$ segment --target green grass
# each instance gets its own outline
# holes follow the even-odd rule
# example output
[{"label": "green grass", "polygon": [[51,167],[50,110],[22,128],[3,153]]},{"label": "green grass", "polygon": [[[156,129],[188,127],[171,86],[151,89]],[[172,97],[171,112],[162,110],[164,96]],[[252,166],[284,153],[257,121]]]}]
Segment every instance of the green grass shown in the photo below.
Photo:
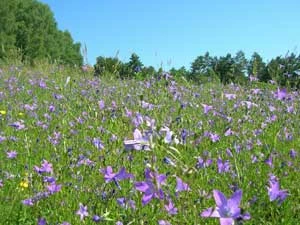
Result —
[{"label": "green grass", "polygon": [[[100,224],[115,224],[117,220],[127,224],[158,224],[158,220],[167,220],[172,224],[219,224],[218,218],[203,218],[199,215],[205,209],[215,206],[211,191],[220,190],[228,197],[234,192],[232,186],[243,191],[241,207],[245,212],[249,212],[252,218],[244,224],[298,224],[300,220],[300,183],[298,177],[300,166],[299,153],[300,139],[300,94],[290,92],[291,100],[277,100],[272,93],[278,88],[270,84],[250,83],[244,87],[232,85],[223,86],[217,83],[209,83],[197,85],[179,79],[172,82],[153,78],[144,81],[97,78],[79,71],[60,68],[54,65],[43,66],[34,69],[26,67],[20,68],[3,67],[0,76],[0,110],[6,111],[0,115],[0,136],[6,139],[0,142],[0,179],[4,185],[0,188],[0,224],[37,224],[38,218],[45,218],[48,224],[60,224],[64,221],[74,224],[95,224],[92,219],[94,215],[107,216]],[[170,197],[178,209],[178,214],[170,216],[164,208],[165,200],[154,199],[144,207],[141,202],[142,194],[135,189],[135,182],[145,180],[144,171],[146,166],[161,174],[167,174],[167,185],[162,187],[166,195]],[[147,131],[146,116],[155,120],[155,125],[151,151],[126,150],[123,143],[124,139],[133,139],[134,124],[132,120],[139,112],[144,119],[137,129],[143,132]],[[22,204],[23,200],[33,197],[37,193],[46,190],[47,184],[42,180],[46,175],[56,177],[56,183],[62,185],[60,191],[29,206]],[[123,167],[134,175],[134,179],[120,181],[121,190],[113,182],[105,183],[104,176],[98,170],[112,165],[114,172]],[[269,200],[267,189],[270,172],[278,177],[281,188],[288,190],[289,196],[280,204]],[[164,143],[165,135],[159,131],[165,126],[169,127],[180,141],[183,128],[188,134],[185,143]],[[53,164],[53,174],[39,174],[34,170],[34,166],[40,166],[44,159]],[[190,186],[191,191],[175,195],[176,175]],[[124,208],[117,204],[116,198],[125,197],[135,201],[136,209]],[[218,173],[217,162],[218,157],[230,161],[230,172]],[[201,157],[213,159],[213,164],[207,168],[196,168],[197,157]],[[76,213],[80,203],[88,207],[89,214],[82,222]],[[219,142],[213,142],[205,135],[206,131],[220,135]],[[93,138],[98,138],[104,143],[104,149],[99,150],[92,143]],[[9,124],[24,120],[25,129],[17,130]],[[56,132],[60,132],[61,136],[55,146],[49,140]],[[241,105],[241,101],[250,101],[258,105],[249,109]],[[213,105],[213,110],[205,115],[201,104]],[[153,104],[153,109],[142,108],[141,100]],[[17,151],[17,157],[13,159],[7,158],[7,151]],[[176,168],[163,162],[166,156],[176,163]],[[79,165],[80,159],[90,159],[93,165]],[[268,166],[264,161],[271,155],[273,156],[273,167]],[[225,98],[224,93],[236,94],[236,99],[230,100]],[[224,133],[230,127],[236,134],[226,137]],[[261,94],[251,94],[253,88],[261,88]],[[294,159],[290,157],[291,148],[299,154]],[[100,109],[98,103],[102,99],[105,103],[105,109]],[[42,88],[38,85],[41,79],[46,83],[47,88]],[[287,106],[294,106],[294,112],[290,113],[286,111]],[[28,181],[28,188],[19,186],[22,181]],[[126,110],[132,111],[132,117],[126,116]],[[49,110],[50,104],[55,107],[54,113]],[[286,138],[285,131],[292,135],[291,139]],[[268,106],[273,105],[276,109],[273,113]],[[231,150],[232,157],[226,153],[227,148]],[[252,156],[257,156],[257,162],[252,162]],[[261,129],[260,134],[254,135],[254,131]],[[274,114],[277,118],[273,121],[269,120]],[[258,199],[253,203],[249,203],[254,197]],[[26,104],[35,109],[26,109]],[[61,95],[62,99],[56,99],[55,96]],[[65,84],[69,75],[70,82]],[[116,140],[111,140],[113,134]],[[240,151],[235,150],[240,146]]]}]

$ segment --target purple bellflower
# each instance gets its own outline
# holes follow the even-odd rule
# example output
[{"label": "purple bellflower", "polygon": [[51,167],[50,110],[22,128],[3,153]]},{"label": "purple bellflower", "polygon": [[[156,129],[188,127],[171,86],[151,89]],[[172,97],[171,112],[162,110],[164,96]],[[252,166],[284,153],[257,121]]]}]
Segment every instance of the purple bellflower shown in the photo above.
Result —
[{"label": "purple bellflower", "polygon": [[286,198],[288,194],[287,190],[280,190],[280,185],[277,177],[271,174],[269,178],[269,186],[267,187],[268,191],[268,193],[270,201],[274,201],[277,200],[280,205]]},{"label": "purple bellflower", "polygon": [[53,171],[52,164],[47,161],[48,160],[43,160],[42,165],[41,163],[41,167],[35,166],[34,165],[34,169],[37,171],[35,172],[42,173],[53,173]]},{"label": "purple bellflower", "polygon": [[134,200],[124,198],[124,197],[120,198],[117,198],[117,203],[122,207],[128,209],[128,208],[135,209],[136,209],[136,205]]},{"label": "purple bellflower", "polygon": [[219,135],[214,133],[210,133],[209,136],[212,142],[214,142],[214,143],[219,141],[220,140],[220,136]]},{"label": "purple bellflower", "polygon": [[164,206],[169,215],[174,215],[178,213],[178,210],[175,206],[171,199],[169,199],[168,202],[168,204]]},{"label": "purple bellflower", "polygon": [[176,144],[180,143],[179,142],[179,140],[173,135],[173,131],[172,131],[167,127],[166,126],[159,131],[164,132],[165,132],[165,136],[164,141],[165,143],[170,144],[173,142]]},{"label": "purple bellflower", "polygon": [[50,183],[47,187],[47,188],[51,195],[52,194],[53,194],[60,191],[62,186],[63,185],[59,185],[54,182]]},{"label": "purple bellflower", "polygon": [[126,140],[124,141],[124,145],[126,150],[150,150],[150,146],[149,137],[145,136],[143,136],[140,130],[136,128],[133,133],[134,139],[132,140]]},{"label": "purple bellflower", "polygon": [[147,168],[145,171],[145,176],[146,180],[141,182],[136,182],[135,184],[135,188],[139,191],[144,193],[142,199],[142,204],[145,205],[149,203],[153,198],[162,199],[164,198],[164,193],[162,189],[161,190],[161,186],[166,184],[166,175],[162,174],[155,173],[151,171]]},{"label": "purple bellflower", "polygon": [[224,96],[229,100],[237,99],[236,98],[236,94],[226,94],[225,92]]},{"label": "purple bellflower", "polygon": [[41,225],[46,225],[47,223],[46,219],[44,218],[39,218],[38,221],[38,223],[36,224]]},{"label": "purple bellflower", "polygon": [[93,138],[92,142],[95,147],[99,150],[104,149],[104,145],[102,141],[98,138]]},{"label": "purple bellflower", "polygon": [[229,172],[230,168],[230,164],[229,160],[224,160],[224,161],[220,158],[218,158],[217,163],[218,169],[218,173]]},{"label": "purple bellflower", "polygon": [[286,99],[287,95],[287,93],[286,89],[279,89],[279,87],[276,93],[275,91],[274,97],[278,99],[278,100],[282,100]]},{"label": "purple bellflower", "polygon": [[97,223],[103,220],[104,220],[104,218],[100,216],[96,215],[94,215],[92,220]]},{"label": "purple bellflower", "polygon": [[84,206],[81,202],[79,206],[80,207],[78,211],[75,213],[80,216],[80,220],[81,220],[85,219],[83,218],[89,215],[88,211],[87,210],[87,206]]},{"label": "purple bellflower", "polygon": [[250,215],[248,213],[244,214],[241,214],[241,210],[239,206],[242,196],[242,190],[238,190],[228,199],[225,197],[223,193],[217,190],[213,190],[213,195],[216,203],[216,207],[213,209],[214,208],[209,208],[203,211],[201,214],[202,217],[211,217],[220,218],[220,224],[223,225],[233,225],[236,220],[246,220],[250,219]]},{"label": "purple bellflower", "polygon": [[105,182],[108,183],[112,181],[116,184],[119,189],[120,187],[120,186],[118,182],[119,181],[126,179],[134,178],[133,177],[133,175],[129,173],[127,173],[125,168],[123,166],[120,171],[116,173],[113,173],[112,167],[110,166],[107,167],[103,169],[100,169],[100,171],[104,176]]},{"label": "purple bellflower", "polygon": [[202,104],[204,112],[204,114],[206,114],[213,109],[213,106],[204,104]]},{"label": "purple bellflower", "polygon": [[24,121],[22,120],[15,122],[9,125],[15,128],[17,130],[21,130],[25,128]]},{"label": "purple bellflower", "polygon": [[101,101],[98,101],[99,109],[102,110],[105,108],[105,102],[103,100],[99,100]]},{"label": "purple bellflower", "polygon": [[213,161],[212,159],[208,159],[204,160],[202,157],[197,157],[197,161],[196,166],[197,169],[209,167],[213,162]]},{"label": "purple bellflower", "polygon": [[160,225],[171,225],[171,223],[165,220],[159,220],[158,223]]},{"label": "purple bellflower", "polygon": [[16,158],[17,154],[17,152],[15,151],[11,151],[7,152],[7,158],[11,159]]},{"label": "purple bellflower", "polygon": [[176,187],[175,191],[176,193],[184,191],[190,191],[190,188],[188,184],[182,181],[182,179],[178,177],[176,177]]}]

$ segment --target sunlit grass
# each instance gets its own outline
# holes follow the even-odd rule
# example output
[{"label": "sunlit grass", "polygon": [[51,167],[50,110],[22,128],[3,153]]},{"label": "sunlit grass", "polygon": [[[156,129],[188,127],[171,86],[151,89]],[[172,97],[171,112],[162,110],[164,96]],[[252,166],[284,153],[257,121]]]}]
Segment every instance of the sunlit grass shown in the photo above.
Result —
[{"label": "sunlit grass", "polygon": [[[165,220],[173,224],[219,224],[219,219],[200,217],[201,211],[216,205],[212,196],[212,190],[219,190],[229,197],[239,188],[243,191],[241,206],[244,212],[250,213],[251,219],[244,224],[298,224],[300,211],[299,171],[300,122],[299,111],[299,92],[288,92],[286,99],[280,100],[274,97],[278,87],[268,84],[250,83],[246,86],[229,85],[225,86],[215,83],[196,85],[182,79],[170,80],[151,78],[144,81],[97,78],[79,71],[60,68],[52,65],[45,65],[35,69],[24,67],[1,68],[0,79],[0,181],[0,207],[1,211],[0,224],[37,224],[42,217],[49,224],[61,224],[65,222],[72,224],[93,224],[98,221],[93,216],[98,215],[102,220],[98,223],[113,224],[120,220],[125,224],[158,224],[158,220]],[[157,173],[167,175],[166,184],[161,186],[164,195],[163,199],[153,198],[147,205],[142,205],[142,193],[135,188],[135,184],[145,180],[145,168]],[[280,204],[275,201],[270,201],[267,189],[270,173],[279,178],[280,188],[288,190],[288,197]],[[134,140],[133,134],[135,127],[149,139],[151,150],[125,150],[124,140]],[[114,172],[124,167],[135,178],[106,183],[100,169],[112,166]],[[50,183],[45,181],[46,175],[55,179],[55,183],[61,186],[61,190],[36,199],[31,206],[21,203],[26,199],[31,199],[39,193],[45,193]],[[176,177],[180,177],[190,187],[190,191],[175,193]],[[43,160],[47,160],[53,167],[53,173],[38,172],[36,167],[41,167]],[[179,212],[174,215],[169,215],[165,208],[170,198]],[[229,169],[218,174],[218,158],[229,162]],[[87,207],[88,215],[81,220],[77,213],[80,203]],[[198,158],[212,159],[212,164],[204,168],[200,168]],[[173,132],[172,138],[167,142],[165,128]],[[125,197],[127,201],[125,205],[118,204],[117,199]],[[213,106],[209,112],[204,112],[203,104]],[[16,151],[16,157],[9,159],[7,152]],[[235,99],[227,99],[225,94],[236,94]],[[135,201],[135,210],[129,206],[129,200]],[[234,132],[228,136],[224,135],[229,128]],[[101,142],[101,147],[94,144],[95,138]],[[259,94],[252,93],[255,88],[261,89]],[[296,157],[291,157],[291,150],[296,151]],[[212,135],[218,136],[220,140],[214,141]],[[271,165],[265,162],[272,157]],[[100,100],[104,102],[104,107],[99,105]],[[166,158],[173,162],[169,164]]]}]

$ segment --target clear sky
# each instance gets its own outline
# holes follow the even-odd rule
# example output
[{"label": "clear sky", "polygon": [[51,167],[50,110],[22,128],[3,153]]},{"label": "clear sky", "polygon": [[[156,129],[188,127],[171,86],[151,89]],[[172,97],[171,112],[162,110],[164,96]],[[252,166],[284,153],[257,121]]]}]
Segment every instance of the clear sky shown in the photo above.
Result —
[{"label": "clear sky", "polygon": [[158,68],[162,63],[164,70],[173,67],[178,68],[182,66],[189,68],[192,61],[198,56],[208,51],[213,55],[220,56],[230,53],[234,54],[239,50],[243,50],[249,59],[255,50],[266,60],[279,55],[285,55],[289,50],[299,54],[300,50],[300,0],[210,0],[96,0],[40,0],[48,4],[54,13],[59,29],[70,31],[74,40],[86,44],[88,49],[88,60],[90,64],[94,64],[97,56],[114,56],[119,52],[118,57],[123,61],[128,61],[130,54],[134,52],[138,54],[142,62],[147,66],[152,65]]}]

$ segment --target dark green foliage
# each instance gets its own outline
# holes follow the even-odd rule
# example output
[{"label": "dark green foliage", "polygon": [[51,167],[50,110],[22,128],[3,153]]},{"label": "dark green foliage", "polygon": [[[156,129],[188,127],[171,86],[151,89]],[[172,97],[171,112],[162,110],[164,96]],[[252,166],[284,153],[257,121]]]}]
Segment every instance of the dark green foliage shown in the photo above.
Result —
[{"label": "dark green foliage", "polygon": [[15,32],[17,28],[15,13],[17,6],[17,1],[9,1],[1,0],[0,3],[0,55],[0,59],[2,58],[7,54],[9,49],[11,50],[15,48],[16,37]]},{"label": "dark green foliage", "polygon": [[247,79],[246,80],[247,68],[248,62],[243,51],[238,51],[233,59],[234,61],[234,77],[233,81],[237,83],[245,83]]},{"label": "dark green foliage", "polygon": [[229,83],[234,81],[235,78],[234,73],[234,60],[231,55],[232,54],[228,54],[224,57],[220,57],[217,62],[215,69],[215,71],[219,78],[222,83],[225,84]]},{"label": "dark green foliage", "polygon": [[[59,31],[57,41],[58,39],[58,48],[51,50],[50,48],[50,50],[54,56],[56,54],[55,58],[59,59],[63,62],[70,64],[82,65],[83,59],[82,55],[80,53],[81,44],[79,43],[73,43],[73,40],[70,33],[67,31],[61,32],[63,31]],[[59,50],[59,51],[56,50],[60,49]]]},{"label": "dark green foliage", "polygon": [[105,57],[101,56],[97,57],[96,62],[94,66],[95,76],[105,76],[103,75],[115,76],[123,79],[126,78],[143,78],[155,75],[156,72],[154,67],[150,66],[151,67],[144,67],[143,64],[139,58],[138,54],[133,53],[130,58],[129,62],[125,63],[121,62],[117,57],[111,58],[113,57]]},{"label": "dark green foliage", "polygon": [[[239,51],[234,58],[229,53],[224,57],[218,57],[220,58],[210,56],[208,52],[203,56],[198,56],[191,66],[191,80],[205,81],[214,80],[217,76],[221,82],[225,84],[231,82],[244,83],[246,79],[245,74],[246,76],[247,59],[246,61],[245,54],[241,51]],[[207,79],[203,79],[204,76]]]},{"label": "dark green foliage", "polygon": [[[300,85],[300,56],[296,56],[295,54],[286,55],[285,57],[277,57],[266,64],[258,53],[254,53],[249,61],[247,60],[243,51],[238,51],[234,57],[230,54],[221,57],[211,56],[207,51],[204,56],[199,56],[192,62],[190,71],[183,67],[178,69],[172,68],[168,72],[175,77],[184,77],[194,82],[201,83],[218,81],[224,84],[232,83],[246,84],[249,79],[249,76],[255,77],[262,82],[267,82],[271,80],[276,81],[281,86],[287,86],[293,88],[299,89]],[[161,67],[157,72],[154,67],[144,67],[137,54],[133,53],[130,58],[129,62],[123,63],[116,57],[98,57],[95,65],[94,66],[96,76],[101,75],[108,75],[123,78],[135,78],[142,79],[165,73]]]},{"label": "dark green foliage", "polygon": [[46,59],[52,61],[57,61],[64,64],[71,64],[82,65],[83,59],[80,52],[80,43],[73,43],[73,39],[68,31],[61,32],[58,28],[54,16],[48,5],[39,2],[35,0],[0,0],[0,44],[1,48],[0,53],[0,59],[9,58],[9,52],[16,49],[19,49],[21,53],[23,62],[26,60],[32,63],[37,60],[42,60]]},{"label": "dark green foliage", "polygon": [[245,54],[241,51],[239,51],[234,58],[229,53],[224,57],[218,57],[220,58],[210,56],[208,52],[203,56],[198,56],[192,64],[191,67],[190,79],[202,82],[205,81],[209,81],[214,80],[218,77],[221,82],[225,84],[231,82],[245,83],[246,77],[247,59],[245,58]]},{"label": "dark green foliage", "polygon": [[278,58],[273,59],[268,63],[267,68],[267,72],[269,76],[269,78],[280,82],[281,83],[283,83],[283,79],[281,78],[282,74],[280,66],[280,57],[276,57]]},{"label": "dark green foliage", "polygon": [[271,78],[267,72],[266,64],[263,61],[262,57],[256,52],[254,52],[249,62],[247,70],[248,70],[248,74],[257,78],[261,81],[267,82],[267,81],[271,79]]},{"label": "dark green foliage", "polygon": [[[300,85],[300,54],[298,57],[294,54],[288,54],[284,57],[277,57],[272,59],[267,65],[259,54],[255,52],[249,62],[246,58],[244,52],[238,51],[233,58],[230,53],[223,57],[211,57],[208,52],[203,56],[198,56],[192,63],[190,72],[185,72],[185,76],[190,80],[201,82],[209,82],[213,80],[217,77],[224,85],[231,82],[245,84],[249,76],[255,77],[262,82],[266,82],[273,80],[281,86],[287,86],[293,88],[299,89]],[[170,71],[171,74],[178,74],[179,72],[173,68]]]},{"label": "dark green foliage", "polygon": [[206,52],[204,56],[198,56],[195,60],[191,65],[191,73],[190,73],[188,78],[192,80],[198,81],[205,76],[206,77],[210,77],[215,76],[215,68],[217,59],[210,56],[208,52]]},{"label": "dark green foliage", "polygon": [[189,76],[189,72],[184,66],[178,69],[172,68],[171,67],[170,71],[169,71],[172,76],[177,77],[187,77]]},{"label": "dark green foliage", "polygon": [[151,77],[155,76],[156,72],[157,73],[154,67],[152,66],[148,66],[150,67],[143,67],[141,73],[143,77]]},{"label": "dark green foliage", "polygon": [[134,73],[136,73],[140,72],[143,66],[143,64],[140,60],[138,55],[134,53],[133,53],[130,58],[130,61],[128,62],[128,66],[130,70]]},{"label": "dark green foliage", "polygon": [[281,86],[288,86],[294,88],[300,88],[300,55],[297,56],[294,53],[288,54],[284,57],[277,56],[274,60],[273,58],[267,66],[267,71],[269,76]]},{"label": "dark green foliage", "polygon": [[124,64],[122,70],[121,74],[122,78],[144,78],[142,77],[147,75],[144,73],[142,73],[143,68],[143,64],[140,59],[138,55],[136,53],[132,53],[130,58],[129,62]]},{"label": "dark green foliage", "polygon": [[96,63],[94,66],[95,76],[111,75],[111,74],[115,75],[119,77],[120,75],[120,73],[124,73],[124,66],[122,62],[116,57],[112,58],[113,57],[104,57],[100,56],[96,58]]}]

